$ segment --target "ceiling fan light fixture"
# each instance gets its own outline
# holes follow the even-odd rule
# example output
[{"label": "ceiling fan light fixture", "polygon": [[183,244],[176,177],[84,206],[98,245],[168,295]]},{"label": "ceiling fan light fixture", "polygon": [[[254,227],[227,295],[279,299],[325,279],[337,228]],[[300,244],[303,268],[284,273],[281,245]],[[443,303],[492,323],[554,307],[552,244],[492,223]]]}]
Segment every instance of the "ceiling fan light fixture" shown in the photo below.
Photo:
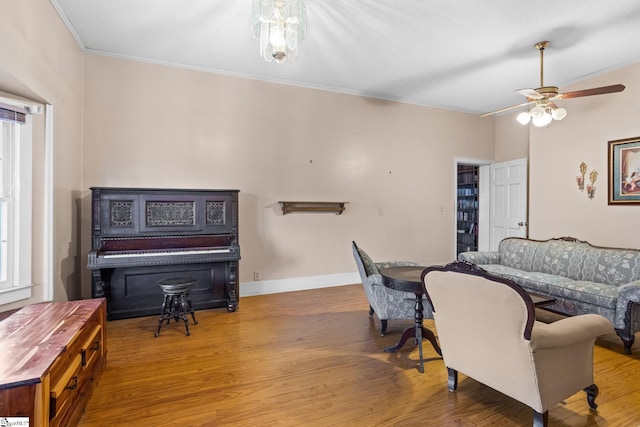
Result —
[{"label": "ceiling fan light fixture", "polygon": [[531,116],[530,116],[529,112],[521,112],[517,117],[516,119],[519,123],[523,125],[527,125],[531,120]]},{"label": "ceiling fan light fixture", "polygon": [[303,0],[253,0],[253,8],[252,21],[254,38],[259,39],[260,54],[267,62],[271,62],[275,59],[277,63],[284,63],[296,59],[298,55],[299,42],[304,39],[306,32],[306,8]]},{"label": "ceiling fan light fixture", "polygon": [[530,115],[533,119],[537,118],[541,118],[545,113],[545,107],[541,105],[537,105],[531,109],[529,113]]},{"label": "ceiling fan light fixture", "polygon": [[564,119],[567,115],[567,110],[563,108],[555,108],[551,113],[553,119],[556,120],[560,120]]},{"label": "ceiling fan light fixture", "polygon": [[548,125],[552,120],[552,116],[549,112],[544,112],[541,116],[537,117],[532,117],[532,124],[537,127],[543,127]]}]

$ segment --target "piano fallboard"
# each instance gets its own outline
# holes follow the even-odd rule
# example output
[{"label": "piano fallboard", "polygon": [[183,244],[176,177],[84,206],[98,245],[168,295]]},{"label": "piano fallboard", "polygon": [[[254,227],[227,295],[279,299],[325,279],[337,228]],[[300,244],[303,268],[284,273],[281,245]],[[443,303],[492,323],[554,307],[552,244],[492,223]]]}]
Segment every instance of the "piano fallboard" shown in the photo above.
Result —
[{"label": "piano fallboard", "polygon": [[226,247],[233,246],[238,237],[232,234],[210,235],[171,235],[166,233],[158,235],[148,235],[126,236],[114,238],[112,237],[100,237],[94,247],[94,249],[98,249],[103,252],[130,251],[154,251],[166,249],[207,248]]}]

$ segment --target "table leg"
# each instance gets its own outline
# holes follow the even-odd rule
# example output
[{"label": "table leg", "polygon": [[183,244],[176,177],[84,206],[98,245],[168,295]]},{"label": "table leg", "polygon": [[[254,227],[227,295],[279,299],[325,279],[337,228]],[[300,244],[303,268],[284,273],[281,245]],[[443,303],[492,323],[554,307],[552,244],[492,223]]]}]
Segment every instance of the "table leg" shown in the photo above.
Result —
[{"label": "table leg", "polygon": [[385,348],[384,352],[397,352],[406,342],[410,337],[414,337],[419,350],[419,370],[422,374],[424,371],[423,357],[422,338],[426,338],[432,345],[437,353],[441,356],[441,350],[438,344],[434,333],[430,329],[423,327],[423,312],[422,293],[416,293],[415,316],[415,326],[405,329],[398,343],[394,346]]},{"label": "table leg", "polygon": [[415,338],[415,326],[410,327],[404,330],[402,335],[398,343],[394,346],[385,348],[383,351],[385,352],[394,353],[404,346],[404,345],[409,338]]},{"label": "table leg", "polygon": [[438,355],[442,356],[441,348],[440,348],[436,338],[435,335],[432,330],[428,329],[429,328],[422,327],[422,331],[423,337],[427,339],[432,345],[434,349],[437,353]]}]

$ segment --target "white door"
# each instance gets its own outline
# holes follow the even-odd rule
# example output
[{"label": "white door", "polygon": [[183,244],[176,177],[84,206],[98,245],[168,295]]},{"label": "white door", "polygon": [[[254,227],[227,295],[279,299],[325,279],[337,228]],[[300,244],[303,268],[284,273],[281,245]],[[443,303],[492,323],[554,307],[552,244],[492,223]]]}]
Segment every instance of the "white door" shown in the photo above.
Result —
[{"label": "white door", "polygon": [[507,237],[527,237],[528,233],[527,210],[528,190],[527,158],[489,165],[490,167],[490,180],[491,192],[490,199],[489,240],[490,250],[496,251],[501,240]]}]

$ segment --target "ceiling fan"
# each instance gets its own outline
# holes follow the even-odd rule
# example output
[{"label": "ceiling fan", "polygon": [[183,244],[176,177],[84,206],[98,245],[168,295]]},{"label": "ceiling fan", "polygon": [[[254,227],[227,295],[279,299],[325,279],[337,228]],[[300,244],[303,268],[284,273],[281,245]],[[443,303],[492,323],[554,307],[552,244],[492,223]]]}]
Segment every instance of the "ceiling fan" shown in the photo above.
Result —
[{"label": "ceiling fan", "polygon": [[536,49],[540,51],[540,87],[533,89],[522,89],[515,91],[527,98],[527,102],[483,114],[481,117],[492,115],[529,105],[535,105],[530,111],[521,113],[518,117],[518,121],[523,124],[527,124],[531,120],[535,126],[544,126],[551,122],[552,119],[558,120],[562,120],[567,114],[566,110],[557,106],[553,101],[574,98],[620,92],[624,90],[625,86],[621,84],[600,87],[569,92],[560,93],[558,87],[554,86],[544,86],[544,76],[543,72],[544,62],[544,51],[549,45],[550,41],[542,41],[534,45]]}]

